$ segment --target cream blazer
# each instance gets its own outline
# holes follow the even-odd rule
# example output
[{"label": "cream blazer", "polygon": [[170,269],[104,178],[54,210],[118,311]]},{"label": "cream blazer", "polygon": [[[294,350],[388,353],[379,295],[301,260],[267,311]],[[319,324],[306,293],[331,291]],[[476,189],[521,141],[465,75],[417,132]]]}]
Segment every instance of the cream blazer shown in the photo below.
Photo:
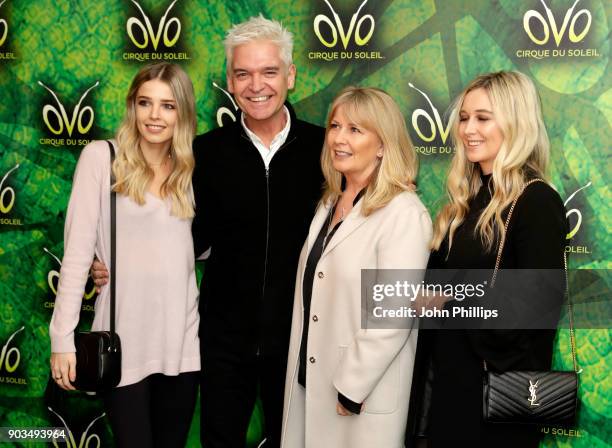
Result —
[{"label": "cream blazer", "polygon": [[[300,347],[304,313],[302,291],[303,276],[308,255],[328,215],[330,205],[320,205],[311,224],[308,236],[300,256],[297,274],[285,391],[282,442],[283,448],[361,448],[398,448],[403,446],[417,336],[417,329],[361,330],[361,268],[390,269],[426,269],[433,226],[428,212],[414,192],[403,192],[395,197],[388,205],[366,217],[361,214],[362,199],[357,203],[326,247],[317,265],[313,284],[308,339],[306,389],[297,383]],[[365,407],[361,414],[345,417],[336,414],[337,392],[358,403],[365,402]]]}]

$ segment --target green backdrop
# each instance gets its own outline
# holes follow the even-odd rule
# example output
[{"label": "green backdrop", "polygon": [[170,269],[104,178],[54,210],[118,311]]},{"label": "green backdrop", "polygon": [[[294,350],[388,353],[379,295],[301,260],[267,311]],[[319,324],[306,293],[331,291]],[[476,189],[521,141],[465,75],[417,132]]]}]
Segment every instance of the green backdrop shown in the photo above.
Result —
[{"label": "green backdrop", "polygon": [[[170,59],[183,65],[193,80],[197,96],[198,132],[204,132],[235,118],[236,107],[225,88],[222,38],[227,27],[260,13],[283,22],[294,34],[298,82],[290,97],[299,117],[322,125],[331,100],[342,87],[351,84],[384,87],[399,103],[420,156],[419,191],[433,216],[442,202],[445,174],[452,152],[445,113],[452,98],[477,74],[503,69],[517,69],[534,78],[543,99],[545,119],[552,144],[552,178],[567,206],[574,238],[568,246],[573,268],[601,270],[609,268],[611,241],[609,173],[612,96],[610,70],[610,23],[612,3],[604,0],[233,0],[103,0],[0,0],[0,427],[68,425],[74,439],[54,445],[73,448],[112,446],[112,438],[98,401],[80,394],[67,395],[60,409],[47,410],[44,399],[48,376],[49,341],[48,329],[63,249],[63,224],[74,167],[83,146],[92,139],[111,137],[121,118],[128,84],[142,63]],[[544,446],[608,447],[612,438],[610,329],[586,329],[577,331],[579,361],[581,368],[579,423],[574,431],[548,428]],[[560,330],[554,364],[560,368],[571,368],[567,331]],[[83,326],[91,320],[95,295],[89,284],[83,300]],[[249,434],[249,443],[256,447],[261,434],[260,414],[256,409]],[[197,410],[188,446],[198,446],[199,432]]]}]

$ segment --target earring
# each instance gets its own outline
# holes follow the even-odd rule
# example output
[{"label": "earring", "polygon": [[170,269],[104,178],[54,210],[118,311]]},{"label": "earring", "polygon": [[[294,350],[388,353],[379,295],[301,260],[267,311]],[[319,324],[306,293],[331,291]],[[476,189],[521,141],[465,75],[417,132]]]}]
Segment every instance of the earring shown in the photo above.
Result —
[{"label": "earring", "polygon": [[376,154],[378,158],[382,158],[383,154],[382,152],[383,151],[379,152]]}]

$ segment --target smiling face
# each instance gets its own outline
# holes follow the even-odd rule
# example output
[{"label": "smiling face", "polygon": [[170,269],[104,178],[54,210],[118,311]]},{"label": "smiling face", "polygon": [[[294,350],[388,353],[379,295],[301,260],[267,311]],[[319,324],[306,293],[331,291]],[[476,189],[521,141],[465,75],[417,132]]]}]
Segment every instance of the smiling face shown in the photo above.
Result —
[{"label": "smiling face", "polygon": [[471,91],[466,94],[459,114],[459,135],[462,140],[465,149],[465,153],[468,160],[473,163],[479,163],[481,170],[484,174],[490,174],[492,171],[493,163],[504,140],[502,131],[494,115],[491,103],[487,92],[482,88],[478,88]]},{"label": "smiling face", "polygon": [[257,40],[237,46],[233,50],[232,65],[228,71],[227,78],[228,89],[233,95],[240,108],[244,112],[247,124],[250,128],[259,122],[265,126],[279,124],[281,128],[284,120],[283,111],[283,106],[287,96],[287,90],[293,88],[295,79],[295,65],[286,67],[280,56],[280,49],[275,43],[265,40]]},{"label": "smiling face", "polygon": [[135,106],[137,127],[141,137],[141,144],[169,146],[172,140],[176,123],[178,119],[178,115],[176,101],[169,85],[165,82],[158,79],[152,79],[142,84],[138,90],[135,101]]},{"label": "smiling face", "polygon": [[378,164],[378,154],[382,154],[382,144],[377,134],[350,120],[346,115],[342,105],[337,107],[331,118],[326,137],[326,145],[330,153],[333,167],[348,178],[352,177],[360,181],[368,179]]}]

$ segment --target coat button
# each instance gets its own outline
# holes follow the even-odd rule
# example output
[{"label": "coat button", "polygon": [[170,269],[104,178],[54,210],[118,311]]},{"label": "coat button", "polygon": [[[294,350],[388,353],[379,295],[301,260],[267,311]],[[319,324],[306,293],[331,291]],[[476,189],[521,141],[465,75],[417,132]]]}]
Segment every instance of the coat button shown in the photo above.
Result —
[{"label": "coat button", "polygon": [[319,276],[317,277],[321,279],[324,278],[324,273],[320,271],[317,275]]},{"label": "coat button", "polygon": [[316,315],[315,314],[312,318],[313,321],[316,322],[318,321],[318,316]]},{"label": "coat button", "polygon": [[310,363],[315,363],[316,361],[317,360],[313,357],[310,357],[309,359]]}]

